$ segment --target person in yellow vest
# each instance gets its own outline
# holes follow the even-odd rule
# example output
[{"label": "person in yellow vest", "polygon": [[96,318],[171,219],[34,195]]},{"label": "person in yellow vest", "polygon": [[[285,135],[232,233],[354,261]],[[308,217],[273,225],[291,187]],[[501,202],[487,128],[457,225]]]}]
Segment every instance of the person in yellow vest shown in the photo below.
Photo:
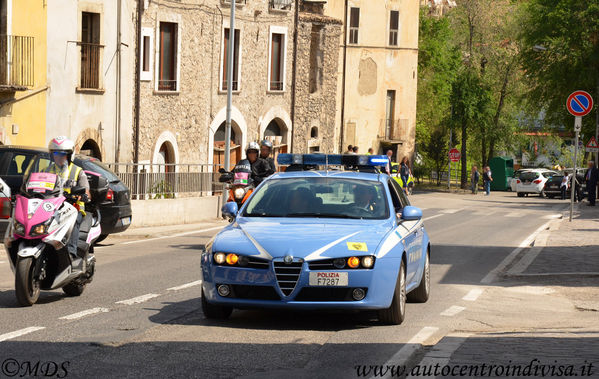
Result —
[{"label": "person in yellow vest", "polygon": [[90,188],[87,177],[83,169],[73,163],[74,153],[74,142],[64,136],[58,136],[50,141],[48,147],[50,151],[53,162],[43,171],[58,175],[62,180],[64,190],[69,193],[72,187],[82,187],[86,188],[86,197],[79,197],[75,205],[79,209],[79,213],[71,234],[67,247],[68,252],[76,259],[81,258],[77,254],[77,247],[79,236],[79,231],[85,215],[85,198],[90,199]]}]

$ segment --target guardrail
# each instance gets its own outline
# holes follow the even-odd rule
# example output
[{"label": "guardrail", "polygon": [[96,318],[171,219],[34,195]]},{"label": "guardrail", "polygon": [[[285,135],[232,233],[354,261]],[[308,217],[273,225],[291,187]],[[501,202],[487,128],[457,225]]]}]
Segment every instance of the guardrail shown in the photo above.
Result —
[{"label": "guardrail", "polygon": [[138,164],[126,163],[106,163],[130,190],[132,199],[153,199],[183,197],[180,195],[195,196],[209,196],[223,191],[224,185],[218,182],[219,175],[218,170],[221,166],[217,164],[158,164],[142,163]]}]

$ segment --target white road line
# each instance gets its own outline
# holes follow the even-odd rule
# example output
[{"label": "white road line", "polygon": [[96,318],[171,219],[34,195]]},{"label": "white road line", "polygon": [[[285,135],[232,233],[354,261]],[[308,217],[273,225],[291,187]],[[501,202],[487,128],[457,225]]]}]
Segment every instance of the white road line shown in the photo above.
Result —
[{"label": "white road line", "polygon": [[109,312],[109,309],[105,308],[101,308],[97,307],[99,308],[93,308],[76,313],[61,317],[58,319],[67,320],[74,320],[82,318],[86,316],[95,314],[100,313],[104,313]]},{"label": "white road line", "polygon": [[467,333],[453,333],[445,337],[436,345],[433,348],[430,352],[426,354],[422,361],[417,364],[421,367],[442,367],[448,364],[452,355],[471,335]]},{"label": "white road line", "polygon": [[461,299],[468,301],[476,301],[478,298],[484,291],[482,288],[475,288],[471,290]]},{"label": "white road line", "polygon": [[452,214],[456,213],[461,210],[459,209],[444,209],[440,211],[440,213],[447,214]]},{"label": "white road line", "polygon": [[44,327],[30,327],[22,329],[16,331],[0,335],[0,342],[19,337],[30,333],[44,329],[46,328]]},{"label": "white road line", "polygon": [[450,307],[444,311],[440,313],[441,316],[445,316],[450,317],[454,316],[463,311],[467,308],[464,307],[455,305]]},{"label": "white road line", "polygon": [[116,304],[120,304],[131,305],[141,303],[156,297],[161,296],[158,294],[147,294],[145,295],[144,295],[129,299],[115,302]]},{"label": "white road line", "polygon": [[152,238],[146,239],[137,240],[133,241],[123,242],[122,245],[125,245],[151,241],[172,238],[179,237],[193,234],[206,232],[224,228],[226,226],[224,225],[222,226],[214,227],[205,229],[187,232],[179,233],[171,235]]},{"label": "white road line", "polygon": [[424,218],[423,217],[423,221],[425,221],[433,219],[444,215],[445,214],[437,214],[435,215]]},{"label": "white road line", "polygon": [[[395,354],[386,362],[384,366],[399,365],[405,364],[410,357],[420,348],[423,343],[435,333],[439,330],[437,327],[427,327],[429,326],[423,328],[415,335]],[[388,375],[381,378],[388,378]],[[371,379],[375,377],[371,377]]]},{"label": "white road line", "polygon": [[192,287],[196,286],[201,285],[202,281],[203,280],[199,280],[197,281],[196,281],[185,284],[179,286],[173,287],[166,289],[169,291],[176,291]]},{"label": "white road line", "polygon": [[520,244],[517,248],[512,251],[509,255],[502,260],[502,262],[487,274],[481,281],[481,283],[486,284],[491,283],[496,280],[498,276],[518,255],[524,248],[530,246],[540,232],[548,228],[551,221],[548,221],[536,230],[524,240]]},{"label": "white road line", "polygon": [[516,218],[518,218],[524,216],[523,212],[521,211],[515,211],[513,212],[512,212],[505,214],[505,217]]}]

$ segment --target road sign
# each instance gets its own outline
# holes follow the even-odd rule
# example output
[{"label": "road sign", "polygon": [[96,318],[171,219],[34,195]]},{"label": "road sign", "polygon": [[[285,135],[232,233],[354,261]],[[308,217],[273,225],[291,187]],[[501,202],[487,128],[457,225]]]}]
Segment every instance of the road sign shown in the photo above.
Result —
[{"label": "road sign", "polygon": [[589,152],[599,152],[599,146],[594,136],[592,136],[586,146],[586,151]]},{"label": "road sign", "polygon": [[449,151],[449,158],[451,162],[457,162],[460,160],[461,156],[460,151],[454,148]]},{"label": "road sign", "polygon": [[591,96],[587,92],[578,90],[572,93],[568,98],[566,104],[568,110],[572,115],[581,117],[587,115],[591,110],[593,106],[593,100]]},{"label": "road sign", "polygon": [[576,116],[575,119],[574,131],[576,132],[580,132],[581,131],[582,123],[582,117],[578,116]]}]

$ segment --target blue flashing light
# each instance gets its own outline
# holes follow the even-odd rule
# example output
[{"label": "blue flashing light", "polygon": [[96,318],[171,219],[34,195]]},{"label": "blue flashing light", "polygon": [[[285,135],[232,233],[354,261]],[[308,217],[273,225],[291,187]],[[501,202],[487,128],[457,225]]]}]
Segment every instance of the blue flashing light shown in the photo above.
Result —
[{"label": "blue flashing light", "polygon": [[348,165],[371,166],[386,166],[389,162],[387,155],[352,155],[330,154],[279,154],[277,158],[278,165],[319,165],[323,166],[328,165]]}]

